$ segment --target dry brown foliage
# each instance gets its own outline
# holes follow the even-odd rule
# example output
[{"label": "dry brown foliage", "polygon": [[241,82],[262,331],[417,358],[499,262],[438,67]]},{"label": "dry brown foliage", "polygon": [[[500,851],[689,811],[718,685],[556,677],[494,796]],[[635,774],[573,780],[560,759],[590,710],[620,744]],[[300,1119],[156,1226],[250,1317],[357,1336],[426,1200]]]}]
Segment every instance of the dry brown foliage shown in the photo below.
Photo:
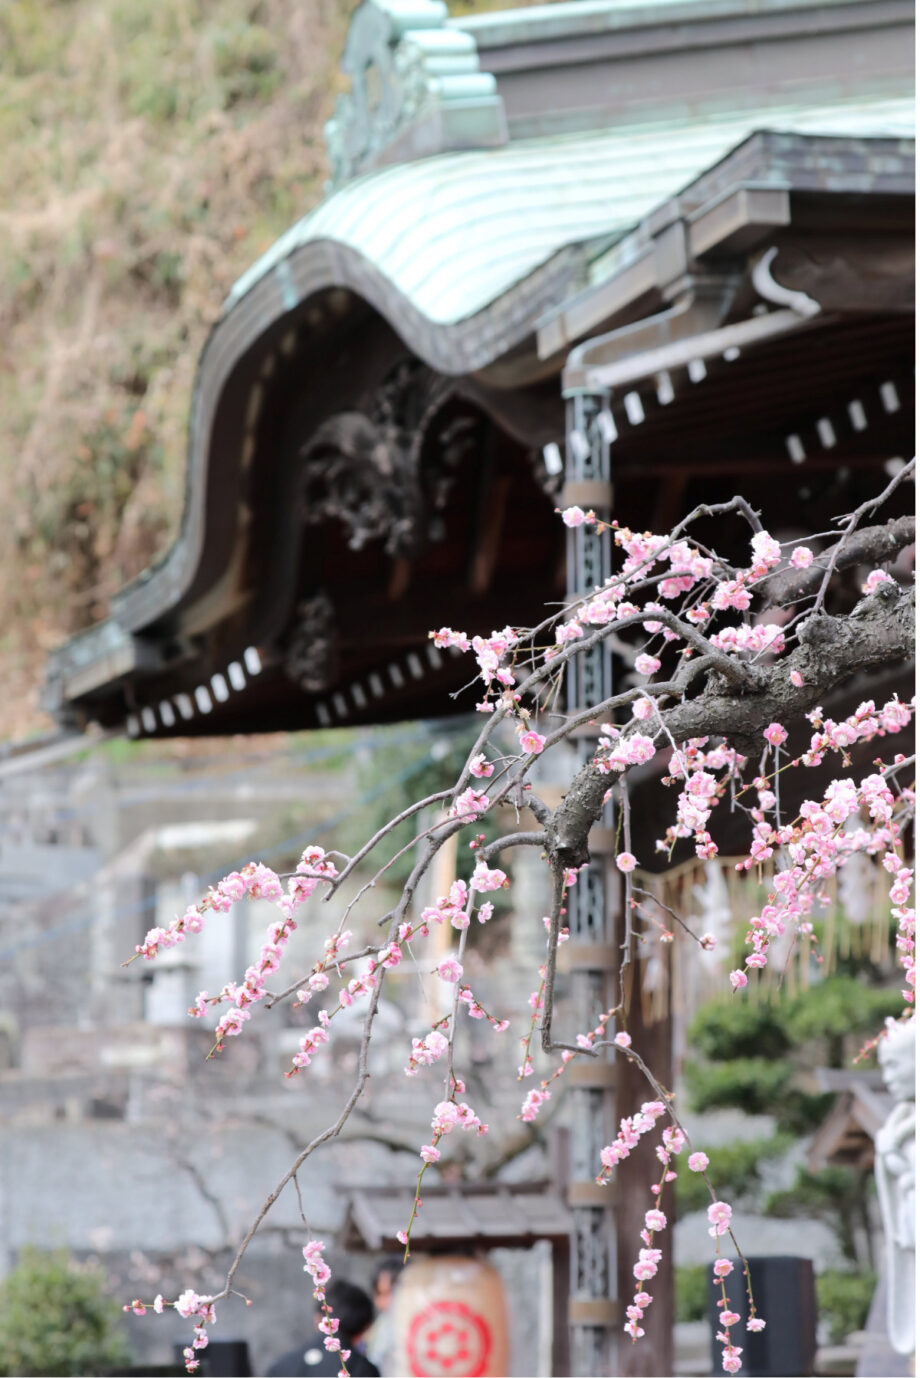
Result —
[{"label": "dry brown foliage", "polygon": [[[326,167],[322,131],[343,81],[337,66],[355,0],[20,0],[0,8],[0,494],[9,518],[0,551],[0,612],[5,692],[0,708],[0,739],[46,725],[35,700],[47,650],[105,615],[112,594],[166,550],[177,532],[184,495],[187,420],[197,358],[228,290],[239,275],[321,196]],[[494,7],[490,0],[454,0],[454,14]]]}]

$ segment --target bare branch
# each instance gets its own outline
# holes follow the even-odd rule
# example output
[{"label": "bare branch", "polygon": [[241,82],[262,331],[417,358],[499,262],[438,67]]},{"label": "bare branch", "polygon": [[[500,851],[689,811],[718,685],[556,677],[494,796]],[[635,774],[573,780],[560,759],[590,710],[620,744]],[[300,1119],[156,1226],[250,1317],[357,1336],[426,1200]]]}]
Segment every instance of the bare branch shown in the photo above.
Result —
[{"label": "bare branch", "polygon": [[[862,564],[883,564],[893,559],[904,549],[916,542],[916,522],[914,516],[905,516],[877,526],[869,527],[846,538],[840,538],[831,553],[833,568],[839,571]],[[763,584],[762,593],[765,606],[788,605],[795,600],[809,595],[820,587],[823,580],[831,572],[831,562],[826,551],[806,570],[791,569],[773,577]]]},{"label": "bare branch", "polygon": [[863,504],[852,513],[846,521],[846,525],[839,543],[835,550],[825,571],[816,598],[816,608],[823,608],[827,589],[837,564],[839,552],[864,516],[878,510],[901,483],[914,472],[916,461],[912,459],[892,480],[879,496]]},{"label": "bare branch", "polygon": [[331,883],[324,897],[324,902],[329,900],[360,862],[365,857],[390,833],[400,824],[432,804],[450,797],[452,791],[450,789],[437,792],[409,806],[394,818],[388,821],[351,859]]}]

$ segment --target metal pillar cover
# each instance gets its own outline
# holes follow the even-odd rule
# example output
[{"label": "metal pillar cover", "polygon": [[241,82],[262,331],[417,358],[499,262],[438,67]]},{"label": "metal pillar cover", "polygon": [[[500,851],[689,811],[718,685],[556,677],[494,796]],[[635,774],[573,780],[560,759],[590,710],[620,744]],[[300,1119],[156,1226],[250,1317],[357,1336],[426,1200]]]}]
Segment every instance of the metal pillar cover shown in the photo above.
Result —
[{"label": "metal pillar cover", "polygon": [[[582,1060],[569,1092],[571,1120],[571,1173],[569,1200],[572,1210],[570,1315],[573,1373],[591,1378],[612,1373],[616,1323],[613,1188],[596,1186],[601,1149],[613,1136],[615,1109],[610,1056],[605,1051],[596,1061]],[[567,919],[572,951],[580,954],[572,979],[572,1002],[580,1028],[589,1027],[613,1004],[614,931],[607,894],[604,856],[593,856],[569,894]],[[566,472],[561,505],[592,508],[600,519],[609,520],[612,501],[610,474],[610,440],[615,432],[605,396],[577,393],[567,399]],[[610,545],[587,526],[570,528],[567,540],[567,584],[570,597],[602,585],[610,574]],[[570,712],[604,700],[612,694],[612,671],[609,655],[601,642],[569,663],[567,670],[567,702]],[[575,770],[594,752],[594,742],[581,740],[573,748]]]}]

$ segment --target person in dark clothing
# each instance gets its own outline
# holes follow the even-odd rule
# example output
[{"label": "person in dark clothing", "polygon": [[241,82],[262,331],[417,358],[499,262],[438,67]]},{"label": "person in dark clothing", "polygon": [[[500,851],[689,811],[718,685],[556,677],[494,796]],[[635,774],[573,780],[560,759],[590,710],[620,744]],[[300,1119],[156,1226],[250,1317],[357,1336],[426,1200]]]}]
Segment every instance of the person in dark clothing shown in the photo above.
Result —
[{"label": "person in dark clothing", "polygon": [[[374,1307],[371,1299],[363,1289],[343,1281],[333,1280],[326,1291],[326,1302],[340,1322],[337,1336],[343,1349],[352,1351],[345,1365],[351,1378],[380,1378],[379,1369],[354,1347],[373,1321]],[[303,1344],[279,1358],[266,1372],[266,1378],[309,1378],[338,1374],[343,1366],[339,1353],[325,1349],[325,1336],[318,1328]],[[317,1328],[324,1315],[318,1309],[314,1317]]]}]

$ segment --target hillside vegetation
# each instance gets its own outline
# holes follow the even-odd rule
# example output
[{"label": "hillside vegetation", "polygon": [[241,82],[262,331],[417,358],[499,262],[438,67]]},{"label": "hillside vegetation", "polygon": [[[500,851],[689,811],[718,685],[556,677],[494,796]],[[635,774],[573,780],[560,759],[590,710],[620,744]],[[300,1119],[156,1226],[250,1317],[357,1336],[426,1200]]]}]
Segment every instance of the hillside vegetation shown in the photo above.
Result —
[{"label": "hillside vegetation", "polygon": [[[37,711],[36,696],[46,652],[63,638],[105,616],[111,595],[167,548],[177,531],[183,502],[187,418],[197,358],[226,293],[239,274],[321,196],[325,170],[322,129],[343,81],[337,66],[354,0],[18,0],[0,7],[0,474],[0,498],[7,513],[6,538],[0,545],[0,643],[6,691],[0,704],[0,739],[48,725]],[[454,13],[496,8],[492,0],[455,0]]]}]

